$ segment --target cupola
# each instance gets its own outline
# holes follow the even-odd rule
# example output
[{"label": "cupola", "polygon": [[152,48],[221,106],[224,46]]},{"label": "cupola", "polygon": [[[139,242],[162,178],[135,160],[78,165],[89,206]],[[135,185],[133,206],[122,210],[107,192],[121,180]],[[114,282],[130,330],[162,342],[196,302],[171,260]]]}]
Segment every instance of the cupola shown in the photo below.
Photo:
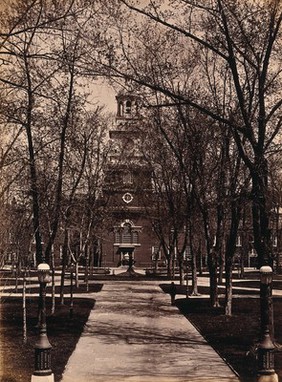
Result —
[{"label": "cupola", "polygon": [[117,103],[117,118],[132,118],[137,117],[138,113],[138,100],[137,96],[129,92],[123,90],[121,91],[120,91],[116,97]]}]

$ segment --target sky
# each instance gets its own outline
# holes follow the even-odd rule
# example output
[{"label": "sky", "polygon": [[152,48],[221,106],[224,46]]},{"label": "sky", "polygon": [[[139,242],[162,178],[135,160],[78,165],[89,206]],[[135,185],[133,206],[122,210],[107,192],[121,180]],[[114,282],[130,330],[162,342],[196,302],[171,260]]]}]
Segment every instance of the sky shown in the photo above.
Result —
[{"label": "sky", "polygon": [[117,91],[108,85],[105,81],[99,80],[94,84],[92,85],[90,90],[92,93],[91,98],[93,102],[97,102],[99,105],[104,106],[107,111],[111,113],[115,113],[117,109],[115,95],[116,97]]}]

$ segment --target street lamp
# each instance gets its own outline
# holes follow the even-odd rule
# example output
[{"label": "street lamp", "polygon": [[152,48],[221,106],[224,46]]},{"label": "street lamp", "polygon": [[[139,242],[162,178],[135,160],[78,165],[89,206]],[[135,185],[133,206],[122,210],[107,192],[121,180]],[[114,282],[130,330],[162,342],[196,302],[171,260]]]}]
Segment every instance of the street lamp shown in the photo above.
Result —
[{"label": "street lamp", "polygon": [[39,317],[40,317],[39,328],[39,338],[34,347],[35,351],[35,370],[31,378],[31,382],[54,382],[54,376],[51,369],[51,349],[52,347],[49,341],[47,336],[46,315],[46,307],[45,303],[46,291],[46,286],[50,281],[50,269],[49,265],[45,263],[38,264],[38,278],[40,286],[39,304],[40,308]]},{"label": "street lamp", "polygon": [[262,266],[260,269],[260,299],[261,321],[261,335],[260,342],[258,346],[258,369],[257,382],[278,382],[278,377],[274,369],[274,351],[275,347],[272,340],[271,335],[272,335],[271,330],[272,321],[270,315],[272,311],[272,276],[273,274],[271,266]]}]

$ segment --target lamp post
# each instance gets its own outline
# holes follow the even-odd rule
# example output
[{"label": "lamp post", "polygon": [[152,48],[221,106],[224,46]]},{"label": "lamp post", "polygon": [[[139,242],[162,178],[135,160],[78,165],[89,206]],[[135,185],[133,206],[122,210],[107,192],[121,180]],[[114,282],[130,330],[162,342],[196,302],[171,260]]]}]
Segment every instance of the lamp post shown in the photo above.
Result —
[{"label": "lamp post", "polygon": [[273,274],[271,266],[262,266],[260,269],[260,299],[261,321],[261,335],[260,342],[258,346],[258,369],[257,382],[278,382],[278,377],[274,369],[274,350],[275,348],[273,343],[271,329],[272,321],[270,315],[272,311],[272,276]]},{"label": "lamp post", "polygon": [[32,375],[31,382],[54,382],[54,376],[51,369],[51,349],[52,347],[49,341],[47,336],[46,315],[46,307],[45,303],[46,291],[46,286],[49,281],[50,283],[50,277],[49,273],[50,269],[49,265],[45,263],[38,264],[38,278],[40,286],[39,305],[40,307],[39,338],[35,345],[35,370]]}]

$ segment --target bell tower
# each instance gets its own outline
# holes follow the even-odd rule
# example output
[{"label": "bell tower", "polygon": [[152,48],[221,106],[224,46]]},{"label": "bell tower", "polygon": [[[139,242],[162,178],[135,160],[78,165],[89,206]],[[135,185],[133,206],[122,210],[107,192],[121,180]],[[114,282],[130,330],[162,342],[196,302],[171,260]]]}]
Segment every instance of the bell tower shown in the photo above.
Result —
[{"label": "bell tower", "polygon": [[138,98],[132,94],[123,92],[119,92],[117,96],[116,95],[117,105],[118,106],[117,110],[116,121],[121,120],[125,119],[125,120],[138,118]]},{"label": "bell tower", "polygon": [[103,193],[107,197],[110,214],[109,229],[110,232],[108,236],[112,238],[112,258],[114,263],[121,265],[128,265],[128,260],[140,265],[146,252],[145,247],[149,248],[149,257],[148,261],[150,261],[150,245],[142,243],[146,236],[145,227],[149,223],[144,221],[144,216],[146,216],[143,197],[145,192],[151,191],[151,175],[145,163],[140,144],[142,137],[142,119],[139,109],[139,97],[130,91],[121,91],[116,95],[117,107],[117,111],[113,128],[109,132],[111,148],[106,173],[106,186]]}]

